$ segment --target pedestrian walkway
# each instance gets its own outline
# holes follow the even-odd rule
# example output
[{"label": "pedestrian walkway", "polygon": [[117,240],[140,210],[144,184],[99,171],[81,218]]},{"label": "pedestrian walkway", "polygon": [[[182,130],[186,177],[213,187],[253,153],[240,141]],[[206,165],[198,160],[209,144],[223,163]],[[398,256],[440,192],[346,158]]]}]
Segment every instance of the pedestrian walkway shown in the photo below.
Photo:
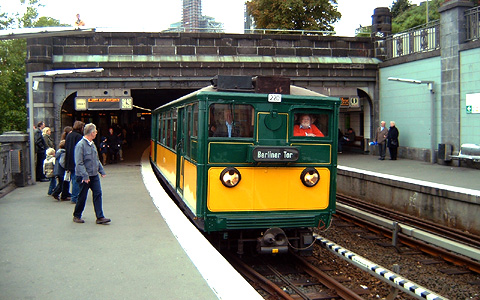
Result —
[{"label": "pedestrian walkway", "polygon": [[[152,201],[143,181],[141,164],[148,164],[148,157],[144,155],[144,162],[140,161],[140,154],[149,145],[137,146],[140,151],[125,150],[125,159],[122,163],[105,166],[107,177],[101,179],[104,198],[103,205],[105,216],[113,221],[108,225],[97,225],[90,192],[83,217],[85,224],[78,224],[71,221],[74,205],[67,201],[59,202],[47,194],[48,182],[16,189],[0,199],[0,299],[219,299],[221,287],[216,288],[204,278],[177,240],[178,236],[174,235]],[[212,260],[212,255],[206,254],[203,259],[212,266],[221,264]],[[225,273],[216,275],[228,280],[232,277]],[[235,289],[226,285],[231,294],[238,294]],[[238,299],[238,297],[225,297],[222,299]],[[200,254],[205,249],[197,249]]]},{"label": "pedestrian walkway", "polygon": [[378,160],[377,156],[352,153],[344,153],[338,154],[338,164],[339,168],[343,167],[347,167],[408,178],[457,187],[476,190],[480,190],[480,170],[472,168],[458,167],[449,166],[438,164],[433,164],[425,162],[407,159],[389,160]]}]

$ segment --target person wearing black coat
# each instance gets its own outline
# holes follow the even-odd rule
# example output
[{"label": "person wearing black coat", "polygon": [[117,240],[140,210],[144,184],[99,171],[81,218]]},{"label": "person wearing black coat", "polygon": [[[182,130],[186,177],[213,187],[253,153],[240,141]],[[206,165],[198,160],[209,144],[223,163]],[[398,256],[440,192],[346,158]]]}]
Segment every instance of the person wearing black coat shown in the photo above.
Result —
[{"label": "person wearing black coat", "polygon": [[395,121],[391,121],[390,123],[390,127],[387,136],[387,147],[389,148],[390,156],[390,160],[396,160],[397,158],[397,152],[399,145],[398,136],[399,138],[399,132],[395,125]]},{"label": "person wearing black coat", "polygon": [[42,131],[45,127],[45,123],[42,121],[38,123],[34,133],[34,138],[36,158],[36,181],[44,182],[48,182],[50,180],[48,180],[43,172],[43,163],[46,157],[46,153],[45,152],[47,148],[47,145],[43,137]]},{"label": "person wearing black coat", "polygon": [[72,185],[71,202],[76,203],[78,198],[79,190],[79,186],[75,179],[74,181],[75,175],[75,147],[78,142],[83,138],[83,130],[85,123],[81,121],[75,121],[72,132],[67,135],[65,145],[65,170],[70,172],[71,183]]}]

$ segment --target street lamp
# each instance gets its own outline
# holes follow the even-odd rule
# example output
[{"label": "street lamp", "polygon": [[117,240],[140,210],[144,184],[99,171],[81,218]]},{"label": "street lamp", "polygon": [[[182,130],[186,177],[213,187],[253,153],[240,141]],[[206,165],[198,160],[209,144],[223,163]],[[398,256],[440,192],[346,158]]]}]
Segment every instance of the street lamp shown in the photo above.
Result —
[{"label": "street lamp", "polygon": [[34,77],[49,76],[80,73],[101,72],[105,69],[101,68],[93,68],[91,69],[78,69],[58,70],[42,71],[36,72],[32,72],[28,73],[27,77],[28,89],[28,103],[29,107],[28,111],[29,119],[29,128],[30,168],[31,172],[32,184],[36,184],[35,156],[34,132],[33,130],[34,122],[33,107],[33,103]]},{"label": "street lamp", "polygon": [[436,121],[435,104],[434,85],[434,81],[428,81],[409,79],[400,78],[392,77],[388,77],[388,81],[395,81],[414,84],[426,84],[431,96],[431,147],[431,151],[430,155],[431,163],[434,164],[436,160],[435,154],[436,134]]}]

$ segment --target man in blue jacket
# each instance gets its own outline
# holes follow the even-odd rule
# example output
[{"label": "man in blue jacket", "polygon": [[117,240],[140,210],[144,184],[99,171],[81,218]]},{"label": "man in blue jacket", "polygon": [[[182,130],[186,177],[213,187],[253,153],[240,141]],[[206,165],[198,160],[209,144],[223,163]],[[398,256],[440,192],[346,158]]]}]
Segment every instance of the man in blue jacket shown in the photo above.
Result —
[{"label": "man in blue jacket", "polygon": [[97,134],[96,126],[92,123],[90,123],[84,126],[84,137],[79,141],[75,147],[75,179],[79,185],[79,193],[78,198],[73,215],[73,222],[78,223],[83,223],[85,222],[81,217],[85,207],[88,190],[91,189],[93,194],[93,201],[97,224],[105,224],[110,222],[111,220],[104,217],[102,205],[102,193],[99,174],[103,177],[107,176],[99,159],[97,150],[94,141]]}]

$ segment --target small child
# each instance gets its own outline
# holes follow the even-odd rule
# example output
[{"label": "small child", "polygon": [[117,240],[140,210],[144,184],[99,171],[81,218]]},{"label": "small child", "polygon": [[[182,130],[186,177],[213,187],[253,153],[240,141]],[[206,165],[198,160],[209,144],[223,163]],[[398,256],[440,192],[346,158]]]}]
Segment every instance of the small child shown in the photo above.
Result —
[{"label": "small child", "polygon": [[[69,182],[64,182],[65,170],[65,140],[61,140],[59,144],[59,148],[56,153],[55,156],[54,175],[57,179],[57,185],[52,194],[52,195],[56,200],[60,201],[60,199],[63,201],[67,200],[71,200],[69,192]],[[59,197],[61,193],[61,198]]]},{"label": "small child", "polygon": [[54,174],[55,156],[55,150],[52,148],[48,148],[46,151],[47,156],[43,163],[43,171],[46,177],[49,179],[50,183],[48,191],[48,195],[52,195],[53,192],[56,186],[56,182]]},{"label": "small child", "polygon": [[107,161],[108,150],[109,146],[107,142],[107,137],[102,137],[100,145],[100,153],[102,157],[102,161],[103,165],[106,165]]}]

